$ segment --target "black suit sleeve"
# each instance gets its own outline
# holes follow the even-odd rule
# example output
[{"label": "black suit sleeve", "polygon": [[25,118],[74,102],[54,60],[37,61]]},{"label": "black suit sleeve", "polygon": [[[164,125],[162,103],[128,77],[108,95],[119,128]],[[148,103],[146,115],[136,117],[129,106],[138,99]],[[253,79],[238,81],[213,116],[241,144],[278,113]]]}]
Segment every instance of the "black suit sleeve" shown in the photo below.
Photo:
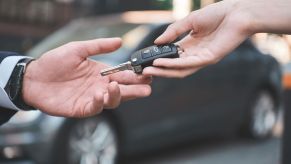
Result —
[{"label": "black suit sleeve", "polygon": [[9,121],[12,116],[17,113],[17,111],[5,108],[0,108],[0,125],[1,125]]},{"label": "black suit sleeve", "polygon": [[0,51],[0,125],[8,121],[17,111],[22,110],[15,105],[14,105],[4,88],[5,88],[16,65],[20,60],[27,58],[27,57],[17,54],[19,53],[10,52]]}]

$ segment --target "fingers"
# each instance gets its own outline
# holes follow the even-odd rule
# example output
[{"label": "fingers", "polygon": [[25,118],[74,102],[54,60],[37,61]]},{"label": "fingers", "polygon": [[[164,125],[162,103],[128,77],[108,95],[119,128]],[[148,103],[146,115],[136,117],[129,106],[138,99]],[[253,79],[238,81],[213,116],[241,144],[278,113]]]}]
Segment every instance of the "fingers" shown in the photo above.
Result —
[{"label": "fingers", "polygon": [[108,91],[104,96],[104,108],[108,109],[112,109],[117,107],[120,105],[121,101],[125,101],[149,96],[151,93],[151,88],[150,86],[145,84],[133,85],[129,85],[119,84],[116,82],[111,82],[108,87]]},{"label": "fingers", "polygon": [[175,22],[168,27],[164,33],[155,40],[155,44],[163,44],[172,42],[181,35],[186,32],[191,31],[189,30],[194,30],[195,32],[195,29],[193,29],[192,24],[191,22],[193,21],[190,15],[183,19]]},{"label": "fingers", "polygon": [[103,39],[99,39],[83,41],[72,42],[67,44],[68,48],[71,48],[76,50],[80,52],[85,52],[83,53],[78,53],[79,56],[83,58],[86,58],[90,56],[102,53],[108,53],[114,51],[119,48],[120,48],[121,44],[121,39],[119,38],[101,38]]},{"label": "fingers", "polygon": [[127,85],[119,84],[121,94],[122,98],[122,101],[132,100],[133,99],[145,97],[149,96],[151,93],[151,87],[148,85]]},{"label": "fingers", "polygon": [[189,57],[181,58],[172,59],[162,58],[156,59],[153,64],[153,66],[160,67],[162,67],[174,69],[184,69],[198,67],[202,67],[216,62],[216,60],[209,59],[205,58],[206,59],[199,57],[201,56],[187,56]]},{"label": "fingers", "polygon": [[114,104],[113,107],[117,107],[119,104],[121,98],[121,101],[125,101],[149,96],[151,93],[151,87],[147,84],[149,84],[152,82],[152,78],[151,76],[137,75],[131,71],[124,71],[109,76],[110,80],[115,81],[114,83],[118,82],[120,84],[118,85],[120,90],[119,95],[121,95],[121,97],[118,104],[116,103],[112,103],[110,104]]},{"label": "fingers", "polygon": [[169,78],[184,78],[192,74],[200,69],[200,67],[195,68],[181,69],[170,69],[154,67],[148,67],[144,69],[143,72],[144,75],[149,75],[162,77]]},{"label": "fingers", "polygon": [[120,84],[150,84],[152,81],[152,77],[150,76],[138,75],[131,71],[123,71],[110,75],[109,77],[111,81],[116,81]]},{"label": "fingers", "polygon": [[121,96],[120,89],[117,82],[111,82],[108,87],[108,91],[104,96],[104,108],[110,109],[115,108],[118,106],[119,106],[121,100]]},{"label": "fingers", "polygon": [[[94,98],[94,101],[91,102],[86,104],[84,110],[79,111],[77,117],[85,117],[92,116],[101,112],[104,108],[108,109],[112,109],[118,107],[122,101],[133,100],[131,99],[146,97],[150,95],[151,93],[151,88],[150,86],[145,84],[139,85],[127,85],[119,84],[116,82],[111,82],[108,87],[107,93],[104,94],[100,92],[97,92]],[[82,112],[84,113],[79,113]]]},{"label": "fingers", "polygon": [[153,66],[160,67],[172,68],[179,69],[187,68],[192,67],[200,67],[208,63],[207,62],[207,61],[202,60],[197,56],[186,56],[188,57],[180,58],[171,59],[167,58],[161,58],[157,59],[153,62]]},{"label": "fingers", "polygon": [[104,100],[104,94],[101,92],[96,92],[95,96],[94,96],[92,101],[87,102],[84,107],[85,108],[77,108],[76,112],[71,115],[71,117],[76,117],[80,118],[87,117],[95,115],[99,113],[103,110]]},{"label": "fingers", "polygon": [[165,58],[159,58],[155,60],[154,59],[153,66],[160,67],[168,68],[173,69],[183,69],[204,67],[205,66],[217,63],[221,58],[221,57],[216,54],[212,53],[213,52],[208,49],[204,48],[197,48],[193,47],[195,48],[189,48],[184,51],[180,56],[180,58],[171,58],[173,59]]}]

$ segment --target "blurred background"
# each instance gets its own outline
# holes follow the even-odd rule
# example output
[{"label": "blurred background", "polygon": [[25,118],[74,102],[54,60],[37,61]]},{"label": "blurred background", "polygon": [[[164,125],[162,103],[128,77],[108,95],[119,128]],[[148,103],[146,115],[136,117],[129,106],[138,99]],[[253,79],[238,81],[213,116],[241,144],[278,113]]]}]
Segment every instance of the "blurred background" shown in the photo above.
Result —
[{"label": "blurred background", "polygon": [[[183,80],[155,78],[153,85],[153,94],[148,98],[125,103],[113,111],[106,111],[99,115],[88,119],[70,119],[48,116],[37,111],[25,112],[18,112],[9,122],[0,128],[0,163],[54,163],[109,164],[113,163],[130,164],[146,164],[150,163],[163,164],[179,163],[192,164],[233,164],[270,164],[279,163],[281,159],[281,139],[284,131],[283,124],[284,108],[289,105],[283,98],[291,89],[291,36],[260,33],[251,37],[227,57],[217,64],[210,66]],[[14,51],[37,58],[49,50],[71,41],[91,39],[103,37],[123,37],[123,46],[117,51],[107,55],[92,57],[92,59],[114,65],[128,60],[132,52],[153,44],[154,39],[162,33],[170,23],[184,17],[193,11],[215,2],[214,0],[40,0],[0,0],[0,51]]]}]

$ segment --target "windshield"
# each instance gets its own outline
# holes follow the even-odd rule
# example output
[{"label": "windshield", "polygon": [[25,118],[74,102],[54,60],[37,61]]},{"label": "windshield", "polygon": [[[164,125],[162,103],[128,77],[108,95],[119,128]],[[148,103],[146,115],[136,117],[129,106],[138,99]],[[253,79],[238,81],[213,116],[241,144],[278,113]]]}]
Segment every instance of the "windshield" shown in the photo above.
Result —
[{"label": "windshield", "polygon": [[84,20],[73,21],[73,22],[54,33],[45,39],[39,44],[37,45],[28,52],[27,55],[32,57],[37,58],[42,54],[50,50],[67,43],[73,41],[87,40],[91,39],[113,37],[121,37],[123,41],[122,47],[115,52],[104,55],[93,56],[92,59],[102,61],[108,64],[116,64],[115,61],[120,61],[123,59],[127,59],[129,54],[132,52],[150,31],[149,26],[145,25],[125,23],[123,22],[107,24],[106,23],[102,24],[102,22],[95,22]]}]

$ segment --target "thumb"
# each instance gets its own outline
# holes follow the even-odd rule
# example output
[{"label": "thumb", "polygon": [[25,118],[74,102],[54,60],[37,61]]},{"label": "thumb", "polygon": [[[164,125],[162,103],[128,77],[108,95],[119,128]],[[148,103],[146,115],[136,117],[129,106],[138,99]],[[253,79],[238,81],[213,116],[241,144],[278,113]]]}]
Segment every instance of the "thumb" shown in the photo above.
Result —
[{"label": "thumb", "polygon": [[76,46],[73,48],[81,49],[79,50],[86,53],[79,53],[80,57],[85,58],[98,54],[108,53],[116,50],[119,48],[120,48],[122,42],[121,38],[102,38],[100,39],[99,39],[83,41],[74,42],[72,46]]},{"label": "thumb", "polygon": [[191,23],[192,19],[190,15],[188,15],[188,16],[181,20],[175,22],[169,26],[168,27],[163,34],[158,37],[155,41],[155,44],[163,44],[172,42],[176,39],[181,35],[191,30],[194,30],[192,29],[192,25]]}]

